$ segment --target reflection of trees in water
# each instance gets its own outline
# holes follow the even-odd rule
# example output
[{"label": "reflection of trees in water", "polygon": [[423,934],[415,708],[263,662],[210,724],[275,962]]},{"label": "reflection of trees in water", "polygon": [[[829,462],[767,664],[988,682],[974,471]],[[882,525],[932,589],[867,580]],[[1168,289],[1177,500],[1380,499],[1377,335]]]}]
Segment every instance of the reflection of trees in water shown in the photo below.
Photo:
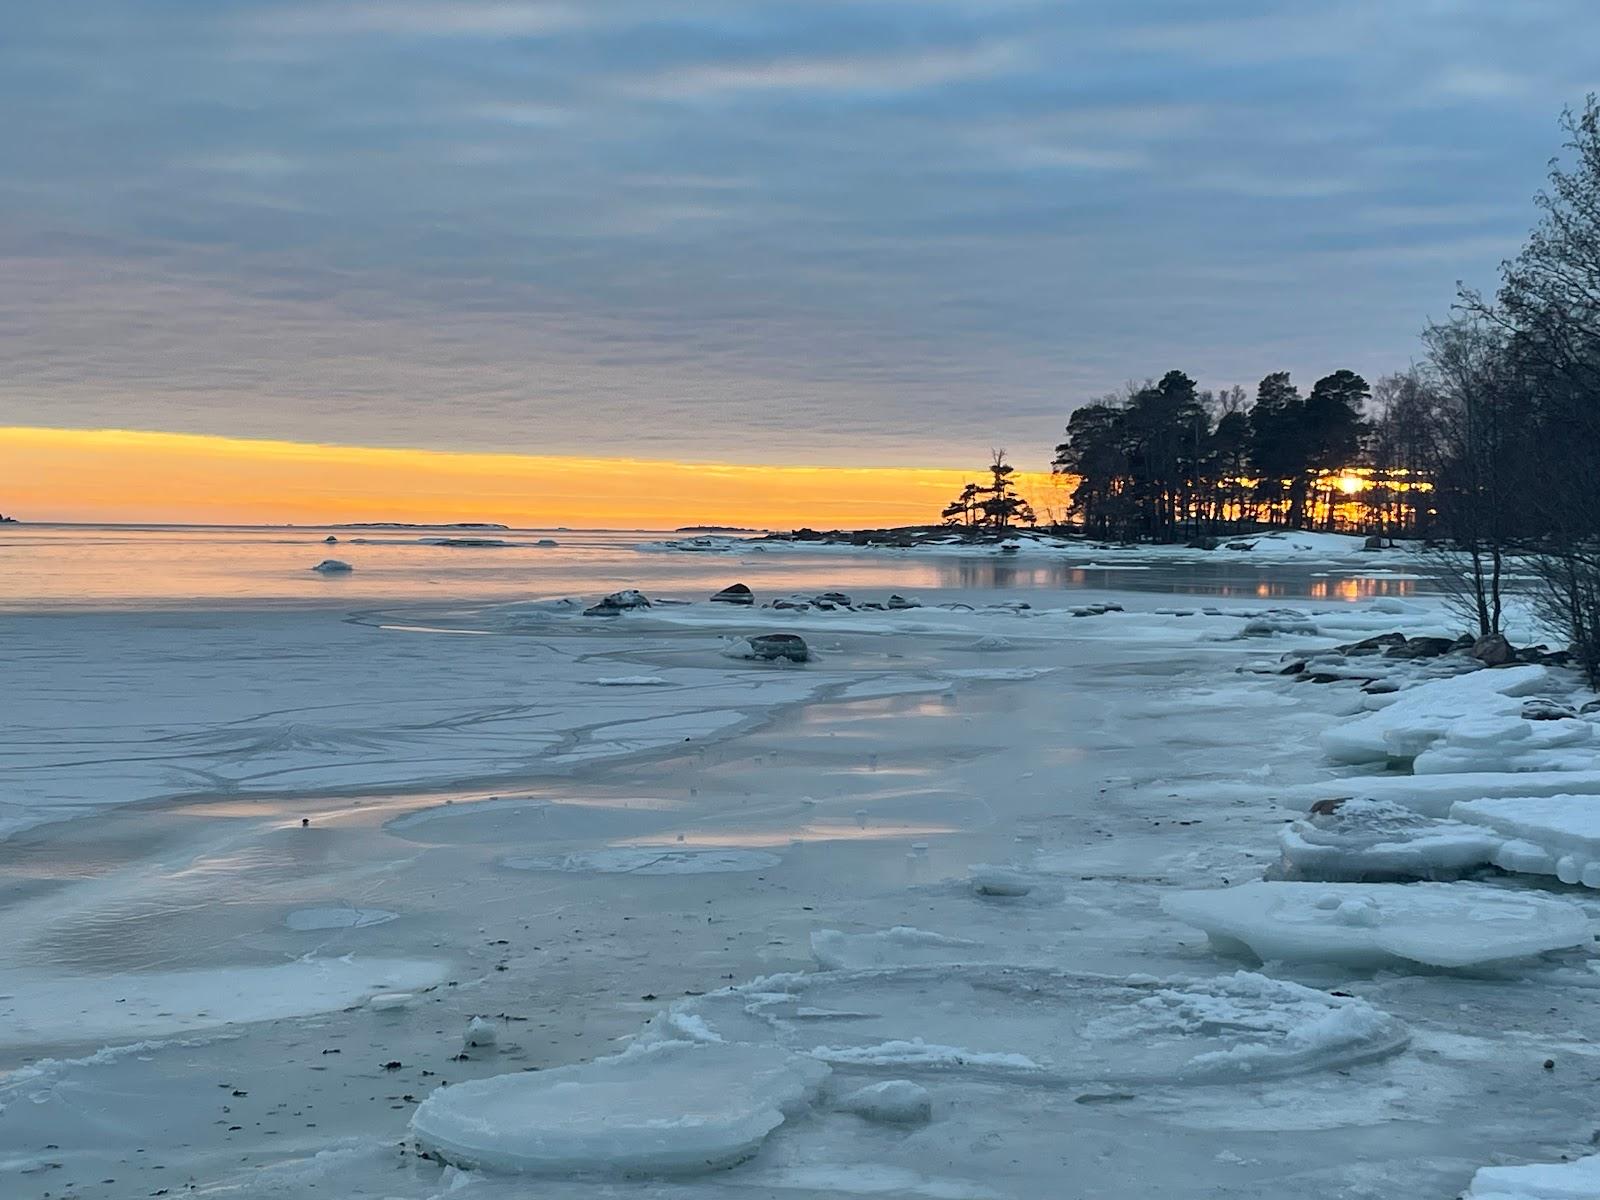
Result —
[{"label": "reflection of trees in water", "polygon": [[1109,590],[1234,597],[1356,601],[1365,599],[1410,597],[1418,593],[1417,581],[1373,575],[1355,575],[1337,578],[1319,578],[1291,568],[1276,578],[1263,578],[1260,569],[1215,567],[1186,564],[1181,567],[1157,565],[1130,569],[1088,567],[1061,563],[1028,564],[975,560],[955,560],[937,563],[937,587],[962,590],[1073,589]]}]

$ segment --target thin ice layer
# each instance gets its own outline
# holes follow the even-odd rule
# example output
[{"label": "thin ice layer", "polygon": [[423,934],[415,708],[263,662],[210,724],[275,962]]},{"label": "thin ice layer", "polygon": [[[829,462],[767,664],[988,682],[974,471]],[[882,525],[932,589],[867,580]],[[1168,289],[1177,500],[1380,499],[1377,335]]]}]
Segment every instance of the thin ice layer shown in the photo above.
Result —
[{"label": "thin ice layer", "polygon": [[1042,968],[948,965],[774,976],[679,1002],[661,1025],[681,1037],[677,1014],[692,1014],[709,1036],[803,1051],[836,1065],[901,1074],[947,1073],[1051,1086],[1091,1082],[1188,1083],[1294,1074],[1332,1068],[1399,1050],[1409,1036],[1403,1023],[1357,998],[1335,996],[1247,972],[1207,979],[1106,978]]},{"label": "thin ice layer", "polygon": [[1467,883],[1318,883],[1273,881],[1251,883],[1227,889],[1180,892],[1163,898],[1163,907],[1172,915],[1205,931],[1218,949],[1228,954],[1246,950],[1262,961],[1309,961],[1364,967],[1392,966],[1406,962],[1446,968],[1460,968],[1518,958],[1586,943],[1592,937],[1588,915],[1575,904],[1555,898]]},{"label": "thin ice layer", "polygon": [[643,1176],[696,1174],[726,1167],[752,1156],[768,1135],[813,1098],[830,1071],[821,1062],[772,1046],[667,1041],[633,1048],[623,1054],[547,1071],[508,1074],[437,1089],[417,1108],[410,1127],[419,1145],[450,1164],[477,1169],[545,1175]]}]

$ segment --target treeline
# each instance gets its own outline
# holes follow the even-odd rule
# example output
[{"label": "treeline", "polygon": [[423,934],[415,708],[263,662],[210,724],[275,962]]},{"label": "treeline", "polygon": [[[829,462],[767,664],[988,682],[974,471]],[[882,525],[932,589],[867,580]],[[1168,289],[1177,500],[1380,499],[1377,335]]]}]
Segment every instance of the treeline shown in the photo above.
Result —
[{"label": "treeline", "polygon": [[1509,579],[1536,579],[1525,593],[1546,625],[1564,635],[1593,683],[1600,685],[1600,107],[1592,94],[1580,110],[1563,113],[1564,155],[1552,162],[1548,187],[1536,199],[1541,216],[1519,255],[1503,264],[1500,285],[1492,295],[1461,290],[1449,318],[1425,330],[1419,363],[1372,386],[1348,369],[1318,379],[1303,398],[1286,373],[1268,374],[1250,398],[1238,388],[1208,395],[1181,371],[1073,411],[1053,467],[1077,477],[1071,513],[1092,536],[1169,540],[1260,524],[1427,536],[1448,549],[1437,562],[1481,633],[1500,631]]},{"label": "treeline", "polygon": [[1070,415],[1065,441],[1056,447],[1053,470],[1076,478],[1071,511],[1088,534],[1101,538],[1173,540],[1266,525],[1329,529],[1354,527],[1392,533],[1417,531],[1428,517],[1424,435],[1410,429],[1419,384],[1413,377],[1380,380],[1377,411],[1366,415],[1374,390],[1357,374],[1344,368],[1318,380],[1304,396],[1285,371],[1269,374],[1258,385],[1252,401],[1239,386],[1220,392],[1200,391],[1192,378],[1180,371],[1080,407]]}]

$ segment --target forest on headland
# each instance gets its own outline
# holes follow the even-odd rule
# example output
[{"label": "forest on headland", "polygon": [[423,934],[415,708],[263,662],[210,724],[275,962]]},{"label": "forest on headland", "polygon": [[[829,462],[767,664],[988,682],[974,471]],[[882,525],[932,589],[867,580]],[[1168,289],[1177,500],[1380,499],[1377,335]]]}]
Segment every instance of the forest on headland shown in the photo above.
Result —
[{"label": "forest on headland", "polygon": [[1036,514],[1019,493],[1003,451],[994,453],[987,483],[969,485],[944,511],[942,519],[977,536],[1003,534],[1021,524],[1122,541],[1187,542],[1209,549],[1220,536],[1276,527],[1423,539],[1447,551],[1463,606],[1484,633],[1500,630],[1510,558],[1537,581],[1528,592],[1542,619],[1566,634],[1591,678],[1600,677],[1600,104],[1592,94],[1581,108],[1562,114],[1564,143],[1536,200],[1539,217],[1518,255],[1502,264],[1499,286],[1491,295],[1460,287],[1447,317],[1423,330],[1416,363],[1371,383],[1349,369],[1333,370],[1303,392],[1286,371],[1265,373],[1252,394],[1239,386],[1206,391],[1179,369],[1083,405],[1071,413],[1051,466],[1071,484],[1069,509],[1062,513]]}]

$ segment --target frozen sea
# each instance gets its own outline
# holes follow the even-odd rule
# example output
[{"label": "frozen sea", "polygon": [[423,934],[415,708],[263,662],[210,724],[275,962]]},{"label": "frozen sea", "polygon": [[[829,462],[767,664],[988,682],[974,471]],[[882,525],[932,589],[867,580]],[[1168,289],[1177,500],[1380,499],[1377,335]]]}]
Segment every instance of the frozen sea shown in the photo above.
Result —
[{"label": "frozen sea", "polygon": [[[1286,910],[1238,893],[1207,936],[1180,895],[1258,883],[1281,856],[1284,829],[1320,796],[1424,793],[1470,778],[1463,797],[1514,796],[1513,767],[1554,795],[1591,786],[1587,726],[1526,734],[1516,761],[1483,751],[1481,721],[1514,722],[1526,695],[1582,700],[1560,672],[1505,678],[1503,690],[1397,675],[1408,705],[1384,709],[1357,685],[1276,675],[1277,660],[1380,633],[1455,633],[1426,570],[1402,550],[1363,554],[1349,539],[1262,540],[1253,551],[1147,551],[1102,547],[892,551],[761,545],[660,533],[386,528],[206,529],[7,526],[0,533],[0,1193],[6,1196],[669,1197],[1458,1197],[1486,1165],[1559,1164],[1589,1151],[1600,1117],[1600,997],[1588,943],[1600,893],[1527,867],[1392,892],[1308,893]],[[1435,736],[1411,769],[1333,754],[1385,720],[1406,737]],[[737,638],[798,632],[816,653],[804,666],[729,657]],[[581,605],[631,586],[658,603],[612,618],[581,616]],[[1539,832],[1516,822],[1475,842],[1486,862]],[[1569,1195],[1513,1172],[1473,1195]],[[851,608],[763,609],[759,604],[845,591]],[[706,602],[734,581],[756,591],[750,610]],[[1249,938],[1276,939],[1266,964],[1247,954]]]}]

